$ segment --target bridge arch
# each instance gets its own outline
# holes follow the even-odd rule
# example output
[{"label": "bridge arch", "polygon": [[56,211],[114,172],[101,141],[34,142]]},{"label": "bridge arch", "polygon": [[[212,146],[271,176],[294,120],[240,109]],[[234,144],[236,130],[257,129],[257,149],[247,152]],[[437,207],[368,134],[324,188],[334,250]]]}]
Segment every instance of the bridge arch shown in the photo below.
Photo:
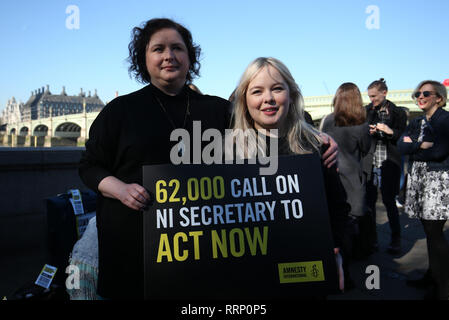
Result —
[{"label": "bridge arch", "polygon": [[81,133],[81,128],[78,124],[71,122],[65,122],[63,123],[58,125],[56,128],[54,133],[54,137],[67,138],[76,138],[80,137]]},{"label": "bridge arch", "polygon": [[25,126],[21,128],[19,132],[19,135],[22,136],[27,136],[29,132],[29,128],[26,126]]},{"label": "bridge arch", "polygon": [[48,126],[41,124],[34,128],[33,135],[36,136],[47,136],[48,132]]}]

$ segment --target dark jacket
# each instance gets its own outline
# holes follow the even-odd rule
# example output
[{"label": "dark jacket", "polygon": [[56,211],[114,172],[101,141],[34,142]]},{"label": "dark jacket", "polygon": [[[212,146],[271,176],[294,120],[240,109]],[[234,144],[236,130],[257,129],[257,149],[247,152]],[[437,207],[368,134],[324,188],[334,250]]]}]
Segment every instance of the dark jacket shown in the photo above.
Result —
[{"label": "dark jacket", "polygon": [[[398,107],[387,99],[386,101],[389,117],[383,122],[386,124],[393,130],[393,134],[382,137],[378,134],[372,135],[372,142],[370,150],[366,157],[363,160],[363,170],[369,175],[371,174],[373,165],[373,157],[378,140],[381,139],[385,141],[387,146],[387,160],[391,161],[399,167],[401,166],[401,155],[397,149],[397,142],[406,128],[407,120],[407,116],[404,110]],[[367,122],[369,125],[376,124],[380,122],[376,108],[371,103],[365,107],[367,112]]]},{"label": "dark jacket", "polygon": [[[413,119],[408,126],[398,142],[398,149],[400,153],[410,155],[410,161],[422,161],[427,162],[428,171],[449,170],[449,112],[439,107],[432,116],[428,122],[424,115]],[[417,142],[420,132],[422,118],[427,122],[427,126],[424,132],[423,141],[432,142],[435,144],[430,148],[426,149],[420,149],[422,142]],[[413,142],[409,143],[404,142],[403,139],[405,136],[409,136]]]},{"label": "dark jacket", "polygon": [[[105,197],[98,191],[98,185],[106,176],[114,176],[126,183],[135,183],[142,184],[142,166],[146,165],[170,163],[170,150],[177,143],[169,140],[173,128],[166,115],[159,105],[156,96],[160,99],[175,123],[182,125],[185,115],[185,100],[182,94],[175,97],[167,96],[151,84],[139,90],[114,99],[100,112],[91,127],[86,149],[80,162],[79,172],[82,180],[89,188],[98,192],[97,211],[97,221],[99,248],[98,294],[104,298],[121,299],[143,299],[143,218],[142,214],[125,206],[118,200]],[[223,132],[227,127],[229,102],[218,97],[199,94],[186,87],[182,93],[190,95],[190,114],[186,129],[192,134],[193,121],[201,120],[202,131],[213,127]]]}]

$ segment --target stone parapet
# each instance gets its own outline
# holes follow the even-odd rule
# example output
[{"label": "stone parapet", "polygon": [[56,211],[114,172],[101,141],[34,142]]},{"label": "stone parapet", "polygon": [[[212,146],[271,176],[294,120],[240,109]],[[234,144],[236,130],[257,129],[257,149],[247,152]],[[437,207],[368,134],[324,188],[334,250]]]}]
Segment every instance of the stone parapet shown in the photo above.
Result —
[{"label": "stone parapet", "polygon": [[69,189],[76,188],[83,191],[88,189],[82,182],[78,174],[78,165],[84,148],[74,147],[32,148],[6,148],[0,148],[0,252],[4,253],[31,247],[35,245],[41,246],[45,243],[47,230],[46,209],[46,199],[65,192]]}]

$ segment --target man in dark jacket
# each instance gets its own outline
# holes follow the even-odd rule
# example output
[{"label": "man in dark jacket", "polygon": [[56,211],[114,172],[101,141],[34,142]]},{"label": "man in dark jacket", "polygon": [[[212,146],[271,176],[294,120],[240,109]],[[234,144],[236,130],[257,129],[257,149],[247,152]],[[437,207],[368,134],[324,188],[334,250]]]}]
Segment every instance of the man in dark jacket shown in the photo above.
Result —
[{"label": "man in dark jacket", "polygon": [[365,107],[367,112],[367,121],[369,125],[372,138],[371,150],[363,160],[363,167],[364,171],[367,176],[366,193],[367,209],[367,215],[370,219],[370,225],[369,229],[371,233],[371,250],[377,250],[376,215],[376,205],[378,190],[380,188],[383,203],[386,208],[391,230],[391,242],[387,251],[395,255],[401,251],[399,213],[396,204],[396,197],[399,193],[400,185],[401,156],[397,149],[396,144],[406,127],[407,116],[403,109],[400,108],[385,98],[387,92],[386,88],[381,87],[386,84],[382,81],[380,88],[375,86],[368,88],[368,94],[372,103]]}]

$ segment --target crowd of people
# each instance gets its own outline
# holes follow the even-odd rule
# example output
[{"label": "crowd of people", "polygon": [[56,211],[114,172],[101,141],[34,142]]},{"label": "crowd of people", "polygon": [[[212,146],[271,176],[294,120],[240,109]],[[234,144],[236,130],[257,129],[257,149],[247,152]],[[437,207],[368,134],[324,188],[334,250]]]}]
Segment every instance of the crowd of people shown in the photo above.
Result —
[{"label": "crowd of people", "polygon": [[[352,259],[365,257],[378,250],[376,226],[376,202],[379,189],[386,209],[391,230],[391,240],[388,251],[393,254],[401,253],[401,229],[396,201],[400,188],[402,155],[408,155],[410,171],[407,186],[405,212],[421,220],[426,232],[429,257],[429,276],[437,299],[449,299],[449,246],[443,234],[443,226],[449,215],[449,115],[443,108],[447,99],[447,89],[439,82],[429,81],[419,84],[413,95],[424,115],[411,121],[408,127],[406,112],[387,99],[388,88],[384,79],[372,82],[367,89],[371,104],[364,106],[359,88],[353,83],[344,83],[338,88],[333,101],[333,112],[324,118],[319,130],[313,126],[310,115],[305,111],[302,93],[287,67],[276,58],[257,58],[248,65],[229,100],[201,93],[191,89],[192,81],[199,73],[200,47],[193,42],[191,33],[183,26],[169,19],[151,19],[144,26],[134,28],[129,50],[130,72],[146,86],[136,92],[116,98],[107,105],[93,123],[80,165],[80,176],[87,186],[98,193],[96,224],[98,235],[98,277],[96,287],[98,298],[115,299],[141,299],[143,291],[142,271],[143,257],[142,212],[151,204],[151,191],[142,187],[142,166],[146,165],[170,163],[170,150],[181,143],[170,141],[170,133],[177,127],[192,131],[193,121],[201,121],[202,129],[215,128],[222,132],[227,128],[263,130],[270,138],[277,139],[278,155],[286,155],[316,153],[321,157],[335,255],[343,257],[345,283],[340,285],[340,290],[349,290],[352,285],[348,267]],[[244,154],[248,157],[259,147],[249,145]],[[270,132],[276,128],[276,136]],[[127,277],[116,277],[125,273]]]}]

